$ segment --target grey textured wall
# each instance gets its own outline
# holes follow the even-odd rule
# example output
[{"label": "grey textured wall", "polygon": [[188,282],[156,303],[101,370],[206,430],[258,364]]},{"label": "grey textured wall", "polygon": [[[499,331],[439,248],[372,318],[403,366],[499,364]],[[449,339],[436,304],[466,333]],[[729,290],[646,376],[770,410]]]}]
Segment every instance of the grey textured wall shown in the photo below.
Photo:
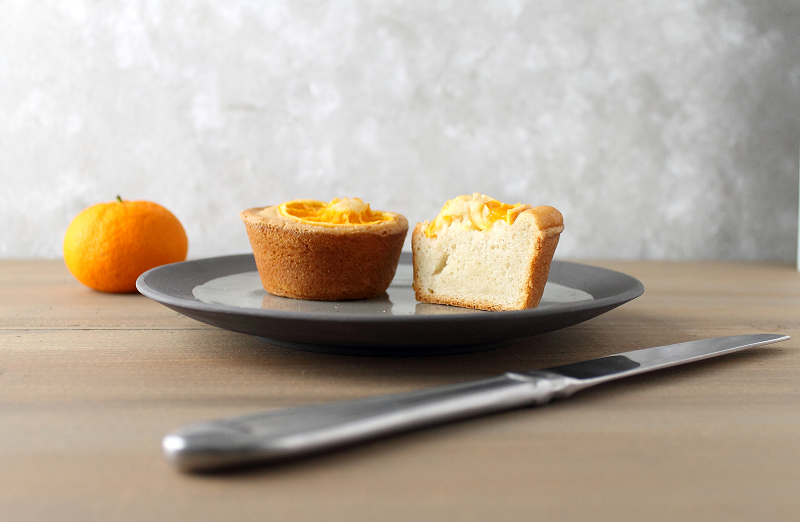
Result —
[{"label": "grey textured wall", "polygon": [[510,203],[553,204],[565,214],[566,226],[558,257],[779,260],[792,262],[796,256],[800,127],[800,3],[795,0],[556,1],[334,1],[164,0],[105,2],[73,0],[3,1],[0,21],[0,257],[59,257],[64,229],[80,208],[116,197],[156,200],[174,211],[188,229],[191,258],[249,251],[238,210],[298,198],[361,197],[375,208],[403,212],[412,223],[434,217],[445,200],[462,193],[482,192]]}]

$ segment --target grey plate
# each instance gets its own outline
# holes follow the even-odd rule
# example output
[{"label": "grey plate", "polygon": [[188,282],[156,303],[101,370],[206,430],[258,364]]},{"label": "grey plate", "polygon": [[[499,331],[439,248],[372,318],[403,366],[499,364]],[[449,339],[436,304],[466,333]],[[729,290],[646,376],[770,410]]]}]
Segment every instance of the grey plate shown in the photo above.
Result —
[{"label": "grey plate", "polygon": [[374,300],[328,302],[294,300],[270,295],[261,288],[252,254],[236,255],[196,260],[161,266],[142,274],[137,282],[137,289],[146,296],[182,314],[202,322],[232,331],[250,334],[277,345],[316,352],[372,356],[410,356],[455,354],[484,350],[517,342],[523,338],[575,325],[597,316],[640,296],[644,290],[642,283],[633,277],[615,271],[569,262],[553,261],[543,299],[537,309],[503,312],[486,312],[447,306],[417,303],[411,285],[411,255],[404,252],[394,280],[384,296]]}]

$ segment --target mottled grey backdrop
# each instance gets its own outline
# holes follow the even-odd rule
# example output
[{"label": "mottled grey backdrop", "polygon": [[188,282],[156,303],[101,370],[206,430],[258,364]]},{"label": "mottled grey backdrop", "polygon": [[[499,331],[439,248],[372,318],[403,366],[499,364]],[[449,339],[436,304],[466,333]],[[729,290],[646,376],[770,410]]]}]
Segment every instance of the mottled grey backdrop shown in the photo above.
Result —
[{"label": "mottled grey backdrop", "polygon": [[552,204],[563,212],[567,226],[557,256],[567,258],[794,260],[797,248],[800,63],[800,4],[797,0],[543,1],[349,1],[155,0],[100,2],[85,0],[3,0],[0,21],[0,257],[59,257],[65,227],[82,207],[116,197],[158,200],[183,221],[190,238],[190,258],[249,251],[239,210],[299,198],[359,196],[375,208],[403,212],[412,223],[434,217],[446,198],[478,191],[510,203]]}]

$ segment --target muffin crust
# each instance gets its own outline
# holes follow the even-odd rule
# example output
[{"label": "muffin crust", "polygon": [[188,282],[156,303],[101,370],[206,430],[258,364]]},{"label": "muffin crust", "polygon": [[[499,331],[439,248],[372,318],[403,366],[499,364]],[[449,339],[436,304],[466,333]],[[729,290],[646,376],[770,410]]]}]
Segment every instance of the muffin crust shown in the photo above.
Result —
[{"label": "muffin crust", "polygon": [[277,296],[311,300],[345,300],[374,298],[383,294],[393,279],[408,228],[408,222],[403,215],[390,213],[393,219],[373,224],[323,226],[289,219],[279,214],[277,205],[246,209],[240,213],[252,246],[261,282],[266,291]]}]

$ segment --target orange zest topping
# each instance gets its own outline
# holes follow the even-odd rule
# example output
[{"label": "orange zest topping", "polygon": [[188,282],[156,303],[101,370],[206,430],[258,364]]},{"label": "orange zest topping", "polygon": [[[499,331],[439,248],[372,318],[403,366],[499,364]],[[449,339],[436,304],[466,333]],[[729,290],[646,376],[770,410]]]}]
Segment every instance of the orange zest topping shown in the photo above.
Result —
[{"label": "orange zest topping", "polygon": [[462,195],[447,201],[434,221],[429,223],[425,231],[426,237],[435,237],[438,231],[456,222],[467,228],[481,231],[489,229],[497,222],[503,221],[509,225],[513,224],[519,214],[532,207],[528,205],[519,203],[514,205],[506,204],[490,197],[475,192],[472,196]]},{"label": "orange zest topping", "polygon": [[299,199],[283,203],[279,207],[279,214],[286,218],[306,223],[326,226],[357,225],[371,225],[395,219],[395,213],[371,210],[370,206],[358,198],[335,198],[329,203],[315,200]]}]

